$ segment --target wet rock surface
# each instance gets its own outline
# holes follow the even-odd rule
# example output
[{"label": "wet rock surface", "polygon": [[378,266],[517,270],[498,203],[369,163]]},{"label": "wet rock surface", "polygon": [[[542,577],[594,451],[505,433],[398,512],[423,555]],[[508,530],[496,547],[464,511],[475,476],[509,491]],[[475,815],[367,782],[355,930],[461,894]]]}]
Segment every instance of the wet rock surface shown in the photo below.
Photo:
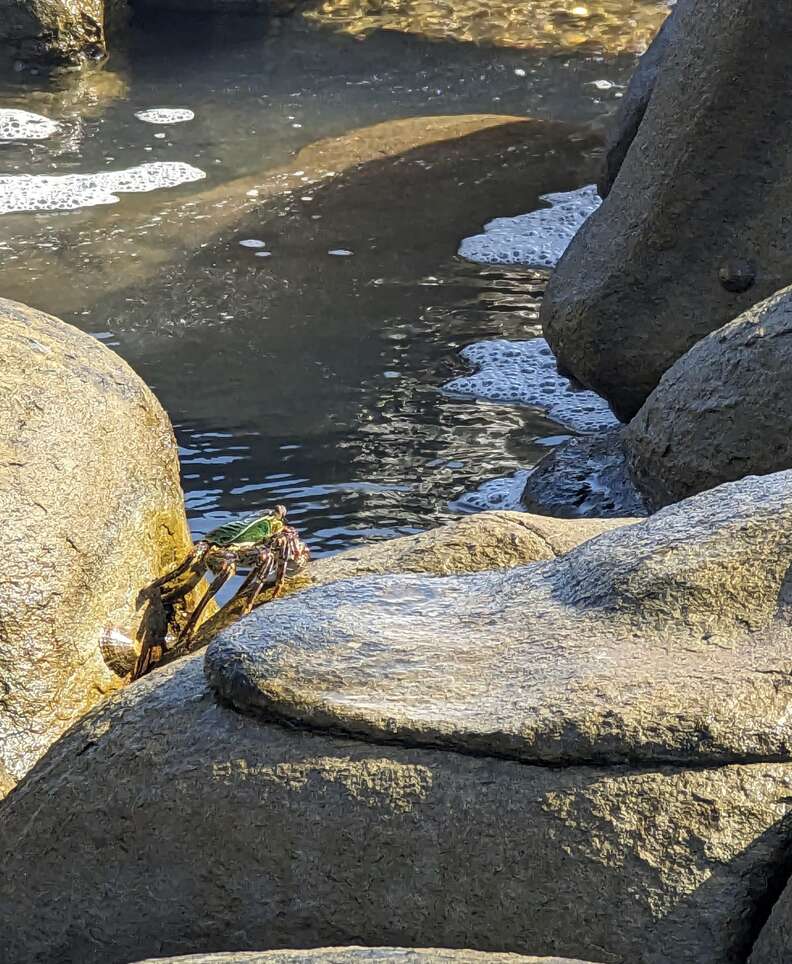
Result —
[{"label": "wet rock surface", "polygon": [[[792,31],[792,8],[779,0],[716,0],[712,3],[683,5],[676,16],[676,40],[666,52],[650,102],[609,196],[573,241],[550,282],[542,313],[545,335],[565,372],[607,398],[624,421],[634,416],[667,369],[697,341],[792,281],[792,241],[786,211],[792,176],[785,144],[766,132],[785,128],[792,120],[786,51],[777,39]],[[736,184],[740,184],[740,203],[734,203]]]},{"label": "wet rock surface", "polygon": [[106,53],[104,29],[105,0],[27,0],[21,3],[16,0],[0,0],[0,60],[17,58],[53,65],[72,65],[102,57]]},{"label": "wet rock surface", "polygon": [[170,424],[154,396],[123,361],[96,340],[54,318],[13,302],[0,300],[3,363],[0,373],[0,513],[3,519],[3,552],[0,558],[0,770],[18,779],[55,738],[120,682],[105,666],[98,648],[100,632],[115,625],[130,634],[145,633],[152,613],[137,594],[187,550],[190,542],[183,506],[176,448]]},{"label": "wet rock surface", "polygon": [[651,505],[662,506],[751,473],[764,474],[792,467],[792,399],[790,375],[792,362],[792,289],[787,288],[751,309],[732,322],[701,340],[664,375],[660,383],[625,432],[631,473]]},{"label": "wet rock surface", "polygon": [[377,740],[391,740],[543,762],[620,762],[704,764],[787,758],[792,744],[792,728],[784,719],[790,693],[786,670],[792,651],[792,634],[781,593],[792,561],[792,472],[723,487],[664,511],[644,522],[602,535],[554,561],[502,572],[432,579],[399,575],[331,584],[282,601],[221,634],[207,650],[207,676],[221,697],[244,711]]},{"label": "wet rock surface", "polygon": [[[186,957],[158,959],[159,964],[307,964],[312,961],[321,964],[586,964],[586,962],[554,957],[529,957],[513,954],[487,953],[465,950],[454,950],[438,949],[337,947],[294,951],[245,952],[225,954],[193,955]],[[140,964],[155,964],[151,961]]]},{"label": "wet rock surface", "polygon": [[792,789],[792,767],[781,763],[715,767],[544,767],[429,748],[390,747],[261,722],[219,705],[205,682],[201,657],[192,657],[125,689],[74,727],[0,806],[0,916],[6,964],[41,964],[61,960],[114,964],[193,949],[346,944],[471,947],[596,960],[606,964],[738,964],[753,936],[755,913],[790,843],[788,802]]},{"label": "wet rock surface", "polygon": [[560,516],[598,519],[643,516],[647,514],[646,506],[628,471],[622,430],[611,430],[590,435],[572,438],[549,453],[529,474],[521,500],[527,510]]}]

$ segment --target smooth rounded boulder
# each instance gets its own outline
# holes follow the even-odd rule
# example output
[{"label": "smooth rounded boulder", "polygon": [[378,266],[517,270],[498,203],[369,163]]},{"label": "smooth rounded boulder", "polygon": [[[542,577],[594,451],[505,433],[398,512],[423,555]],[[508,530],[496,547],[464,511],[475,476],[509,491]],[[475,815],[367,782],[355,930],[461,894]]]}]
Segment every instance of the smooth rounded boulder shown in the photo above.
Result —
[{"label": "smooth rounded boulder", "polygon": [[48,315],[10,301],[0,300],[0,336],[4,353],[0,379],[0,512],[3,521],[0,581],[0,786],[3,771],[16,780],[68,726],[121,683],[103,662],[98,643],[105,628],[116,628],[133,637],[141,637],[153,627],[154,610],[138,594],[186,552],[191,544],[180,485],[177,449],[170,423],[155,397],[124,361],[92,337]]},{"label": "smooth rounded boulder", "polygon": [[649,504],[657,508],[749,474],[767,474],[792,467],[792,288],[786,288],[743,314],[739,318],[701,340],[667,372],[624,434],[630,473]]},{"label": "smooth rounded boulder", "polygon": [[545,335],[565,372],[606,398],[622,421],[632,419],[671,365],[702,338],[792,281],[792,224],[786,215],[792,179],[785,140],[772,134],[792,125],[792,100],[789,95],[787,50],[777,39],[792,34],[792,6],[784,0],[716,0],[683,5],[676,16],[675,41],[666,51],[644,115],[608,197],[577,234],[551,279],[541,314]]},{"label": "smooth rounded boulder", "polygon": [[84,964],[114,964],[193,951],[353,944],[409,947],[446,946],[587,959],[616,964],[732,964],[745,961],[792,840],[785,816],[792,791],[792,728],[787,713],[792,635],[787,584],[792,558],[792,472],[720,487],[636,524],[602,534],[559,558],[511,569],[463,576],[391,575],[334,582],[273,603],[220,635],[206,652],[166,667],[112,697],[69,731],[0,806],[0,924],[7,964],[79,960]]}]

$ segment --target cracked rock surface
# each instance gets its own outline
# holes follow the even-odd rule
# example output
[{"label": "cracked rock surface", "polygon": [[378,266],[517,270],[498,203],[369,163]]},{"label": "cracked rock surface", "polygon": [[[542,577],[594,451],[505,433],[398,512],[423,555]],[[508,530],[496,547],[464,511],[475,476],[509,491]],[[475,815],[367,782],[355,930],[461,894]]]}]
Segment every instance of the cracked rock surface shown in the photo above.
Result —
[{"label": "cracked rock surface", "polygon": [[93,338],[52,317],[13,302],[0,299],[0,333],[4,359],[0,375],[0,515],[3,521],[3,551],[0,555],[0,791],[22,775],[55,738],[121,681],[105,667],[98,648],[100,633],[109,625],[135,636],[146,612],[137,599],[139,591],[185,553],[190,543],[183,506],[176,447],[170,423],[153,394],[123,361]]},{"label": "cracked rock surface", "polygon": [[460,947],[575,958],[609,964],[744,964],[773,896],[783,885],[792,844],[792,778],[788,726],[788,572],[792,563],[792,472],[723,486],[630,527],[605,533],[560,558],[502,572],[445,577],[385,576],[329,584],[274,603],[218,638],[209,651],[168,666],[115,695],[72,727],[0,806],[0,924],[7,964],[115,964],[172,954],[254,947],[337,946]]}]

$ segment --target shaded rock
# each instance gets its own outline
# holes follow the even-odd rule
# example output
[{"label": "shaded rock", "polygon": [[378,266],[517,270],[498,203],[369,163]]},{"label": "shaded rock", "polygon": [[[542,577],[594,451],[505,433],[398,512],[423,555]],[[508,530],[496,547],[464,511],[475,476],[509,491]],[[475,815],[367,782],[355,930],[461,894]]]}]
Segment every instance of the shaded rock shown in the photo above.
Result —
[{"label": "shaded rock", "polygon": [[660,69],[670,45],[675,42],[680,7],[691,4],[694,0],[678,0],[647,50],[640,59],[608,131],[602,168],[598,181],[598,192],[601,198],[607,197],[646,112]]},{"label": "shaded rock", "polygon": [[[792,859],[788,850],[784,861],[779,869],[780,873],[776,876],[780,881],[780,895],[773,905],[768,918],[760,932],[748,960],[748,964],[787,964],[792,958],[792,883],[789,878],[792,873]],[[769,897],[777,896],[774,892]]]},{"label": "shaded rock", "polygon": [[792,187],[792,169],[784,141],[768,134],[792,124],[792,102],[788,95],[788,57],[778,38],[792,32],[792,6],[779,0],[715,0],[711,3],[683,5],[675,17],[676,41],[667,49],[646,113],[608,198],[576,236],[552,277],[542,309],[543,330],[565,373],[607,398],[623,421],[632,418],[658,383],[663,373],[698,340],[792,281],[792,222],[785,216]]},{"label": "shaded rock", "polygon": [[127,364],[93,338],[52,317],[13,302],[0,300],[0,331],[4,359],[0,375],[0,506],[3,528],[0,562],[0,764],[16,779],[73,722],[120,682],[103,663],[98,647],[101,632],[110,625],[140,637],[152,628],[157,613],[137,594],[184,553],[191,544],[183,507],[176,447],[170,424],[155,398]]},{"label": "shaded rock", "polygon": [[387,747],[260,722],[217,704],[203,677],[201,659],[194,656],[124,690],[79,722],[0,806],[0,923],[6,964],[113,964],[194,950],[356,943],[416,946],[435,944],[587,958],[608,964],[738,964],[744,956],[767,880],[790,844],[788,802],[792,789],[792,766],[777,763],[707,768],[543,767],[434,749]]},{"label": "shaded rock", "polygon": [[787,670],[792,651],[792,633],[783,589],[792,565],[792,472],[725,486],[663,511],[645,521],[601,535],[553,561],[500,572],[430,579],[407,575],[339,582],[283,600],[219,635],[206,652],[206,674],[222,698],[242,710],[378,741],[395,741],[556,764],[588,762],[695,765],[789,759],[792,748],[792,722],[786,711],[792,688]]},{"label": "shaded rock", "polygon": [[[586,962],[558,958],[530,957],[513,954],[485,953],[475,951],[438,949],[337,947],[294,951],[243,952],[226,954],[195,955],[167,959],[157,958],[158,964],[307,964],[314,961],[329,964],[586,964]],[[140,964],[156,964],[153,960]]]},{"label": "shaded rock", "polygon": [[790,377],[792,366],[792,288],[787,288],[744,313],[737,319],[703,339],[672,366],[625,432],[630,471],[649,502],[656,508],[749,474],[766,474],[792,467],[792,397]]},{"label": "shaded rock", "polygon": [[103,0],[0,0],[0,59],[4,56],[56,65],[75,65],[87,59],[98,59],[106,53],[104,29],[105,4]]},{"label": "shaded rock", "polygon": [[613,430],[590,435],[572,438],[551,451],[529,474],[522,497],[522,503],[529,511],[550,513],[564,517],[618,518],[628,516],[644,516],[648,513],[627,469],[622,430]]}]

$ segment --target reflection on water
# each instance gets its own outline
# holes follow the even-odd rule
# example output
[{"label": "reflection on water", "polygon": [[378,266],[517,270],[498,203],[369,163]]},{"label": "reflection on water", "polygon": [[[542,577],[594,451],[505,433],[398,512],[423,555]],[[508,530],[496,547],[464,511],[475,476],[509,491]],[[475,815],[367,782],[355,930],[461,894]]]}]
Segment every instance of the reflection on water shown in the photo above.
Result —
[{"label": "reflection on water", "polygon": [[[454,256],[459,242],[492,217],[532,210],[540,194],[588,184],[596,167],[601,118],[616,105],[633,63],[631,55],[603,57],[585,50],[563,55],[428,40],[378,32],[364,42],[292,20],[271,35],[227,26],[185,36],[184,28],[135,35],[103,72],[52,82],[22,74],[0,78],[0,106],[32,110],[62,123],[60,134],[46,141],[0,145],[0,173],[60,175],[119,170],[158,160],[190,164],[208,173],[205,182],[121,197],[117,204],[74,211],[4,215],[0,220],[1,293],[57,314],[110,344],[151,384],[174,421],[182,452],[187,508],[197,534],[231,517],[283,501],[317,553],[429,526],[449,517],[448,503],[484,480],[532,463],[566,431],[535,410],[447,398],[439,388],[461,370],[459,349],[486,338],[524,339],[534,334],[544,277],[538,271],[481,269]],[[192,110],[195,119],[172,125],[152,125],[134,115],[154,107]]]},{"label": "reflection on water", "polygon": [[360,36],[377,29],[419,34],[432,38],[522,48],[558,49],[583,47],[601,53],[642,52],[651,40],[668,11],[667,5],[653,0],[324,0],[308,17],[322,23],[329,23],[353,35]]}]

